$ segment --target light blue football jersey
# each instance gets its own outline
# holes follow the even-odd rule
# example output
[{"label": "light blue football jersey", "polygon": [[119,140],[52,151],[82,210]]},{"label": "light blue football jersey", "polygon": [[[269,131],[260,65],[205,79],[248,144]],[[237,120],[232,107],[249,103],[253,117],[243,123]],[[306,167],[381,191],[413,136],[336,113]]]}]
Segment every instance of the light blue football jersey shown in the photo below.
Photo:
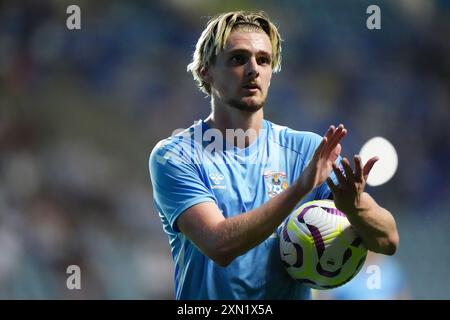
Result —
[{"label": "light blue football jersey", "polygon": [[[227,218],[255,209],[290,186],[300,175],[310,160],[322,137],[314,133],[296,131],[264,120],[257,139],[247,148],[241,149],[228,145],[222,137],[216,136],[204,121],[199,121],[183,132],[162,141],[156,145],[150,156],[149,164],[155,204],[158,211],[165,231],[168,235],[175,267],[175,295],[177,299],[309,299],[311,295],[310,289],[294,281],[287,273],[280,258],[278,233],[281,228],[260,244],[234,260],[226,267],[221,267],[202,253],[192,242],[177,229],[176,220],[187,209],[199,203],[208,201],[214,202]],[[330,198],[330,191],[326,182],[305,197],[298,205],[307,201]],[[332,172],[331,177],[336,182],[336,178]]]}]

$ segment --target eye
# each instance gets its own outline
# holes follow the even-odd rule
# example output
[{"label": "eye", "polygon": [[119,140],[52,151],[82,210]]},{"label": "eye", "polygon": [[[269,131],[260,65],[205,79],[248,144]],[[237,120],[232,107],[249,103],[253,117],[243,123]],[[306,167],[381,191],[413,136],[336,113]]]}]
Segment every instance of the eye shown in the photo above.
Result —
[{"label": "eye", "polygon": [[240,54],[235,54],[230,58],[230,62],[234,65],[241,65],[245,63],[246,61],[246,57],[244,55]]},{"label": "eye", "polygon": [[257,60],[258,64],[261,65],[267,65],[271,63],[271,59],[268,57],[262,56],[264,57],[259,57]]}]

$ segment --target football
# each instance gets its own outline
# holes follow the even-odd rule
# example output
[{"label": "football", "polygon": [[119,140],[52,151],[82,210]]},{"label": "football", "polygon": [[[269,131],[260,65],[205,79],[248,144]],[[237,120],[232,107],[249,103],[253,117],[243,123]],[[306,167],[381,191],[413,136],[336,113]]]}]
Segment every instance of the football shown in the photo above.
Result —
[{"label": "football", "polygon": [[282,227],[280,238],[280,254],[287,271],[291,277],[309,287],[320,290],[336,288],[350,281],[361,269],[366,259],[367,249],[364,245],[361,238],[354,231],[345,214],[337,209],[331,199],[306,202],[290,215]]}]

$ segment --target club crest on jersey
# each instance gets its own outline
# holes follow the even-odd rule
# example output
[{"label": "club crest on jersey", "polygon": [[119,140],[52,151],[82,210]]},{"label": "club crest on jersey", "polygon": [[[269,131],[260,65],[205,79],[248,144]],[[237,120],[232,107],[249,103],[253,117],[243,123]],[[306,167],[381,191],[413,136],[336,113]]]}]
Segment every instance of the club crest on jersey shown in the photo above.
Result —
[{"label": "club crest on jersey", "polygon": [[288,186],[286,178],[286,173],[282,172],[264,172],[264,177],[267,189],[268,196],[271,198],[277,195],[283,191],[287,189]]}]

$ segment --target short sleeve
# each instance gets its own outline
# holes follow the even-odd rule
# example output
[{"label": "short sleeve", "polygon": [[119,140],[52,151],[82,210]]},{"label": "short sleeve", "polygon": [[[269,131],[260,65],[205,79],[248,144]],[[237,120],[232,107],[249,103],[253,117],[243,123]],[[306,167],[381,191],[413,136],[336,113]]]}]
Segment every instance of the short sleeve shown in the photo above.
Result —
[{"label": "short sleeve", "polygon": [[179,232],[176,223],[177,218],[187,209],[201,202],[215,202],[215,197],[205,185],[195,164],[183,161],[173,161],[166,155],[171,152],[167,148],[157,145],[151,153],[149,161],[150,178],[152,183],[154,200],[157,207],[160,212],[167,220],[174,231]]}]

